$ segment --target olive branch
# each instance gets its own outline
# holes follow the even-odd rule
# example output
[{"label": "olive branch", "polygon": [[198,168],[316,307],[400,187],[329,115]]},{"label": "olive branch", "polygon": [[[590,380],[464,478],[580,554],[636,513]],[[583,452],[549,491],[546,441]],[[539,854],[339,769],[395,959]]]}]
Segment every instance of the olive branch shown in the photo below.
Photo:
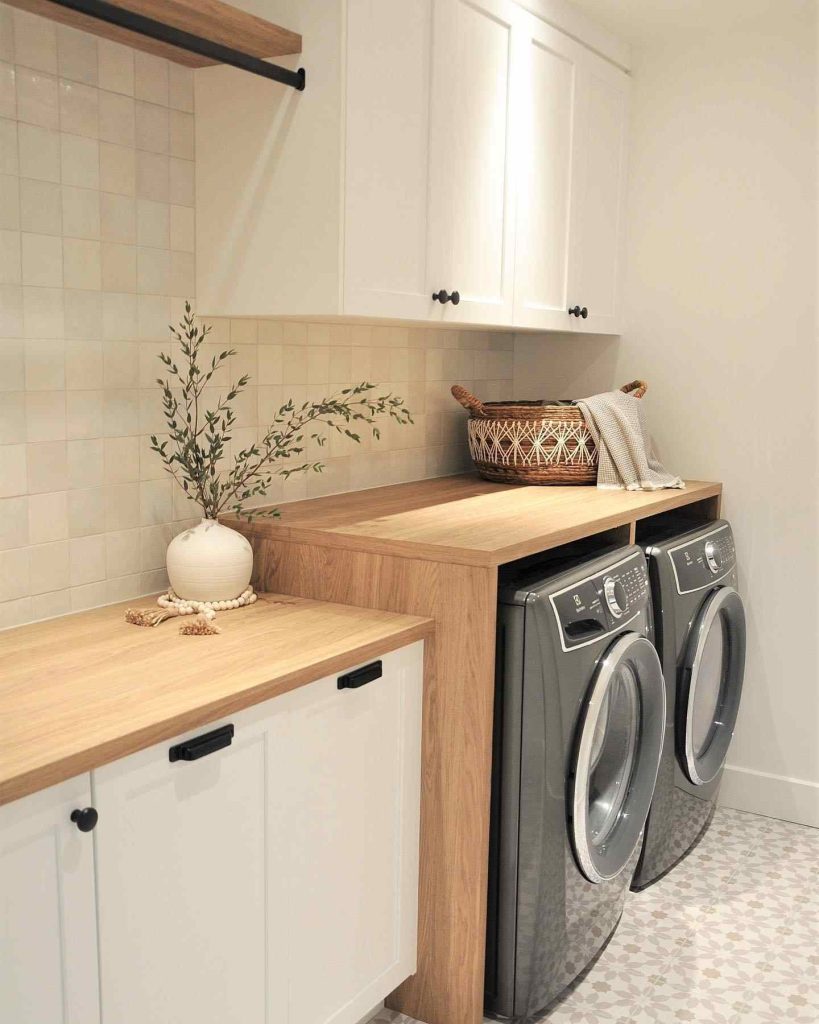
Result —
[{"label": "olive branch", "polygon": [[230,348],[212,357],[210,364],[200,366],[200,350],[212,327],[198,327],[189,302],[178,327],[169,326],[172,335],[181,345],[181,366],[165,352],[158,355],[169,375],[156,380],[162,391],[163,412],[168,428],[168,438],[160,441],[157,435],[151,435],[151,449],[161,457],[166,471],[201,508],[206,518],[214,519],[228,510],[250,521],[254,516],[279,516],[279,509],[256,510],[245,505],[249,500],[264,496],[276,477],[288,478],[297,473],[321,472],[325,464],[302,459],[309,440],[325,446],[328,433],[336,432],[360,444],[361,436],[353,427],[358,425],[379,439],[378,419],[386,415],[402,426],[414,422],[401,397],[390,394],[370,395],[377,386],[366,381],[344,389],[317,402],[306,402],[297,407],[291,398],[281,407],[259,441],[234,453],[228,462],[227,448],[237,419],[232,403],[248,386],[250,378],[244,374],[218,399],[215,409],[203,409],[202,394],[222,365],[236,352]]}]

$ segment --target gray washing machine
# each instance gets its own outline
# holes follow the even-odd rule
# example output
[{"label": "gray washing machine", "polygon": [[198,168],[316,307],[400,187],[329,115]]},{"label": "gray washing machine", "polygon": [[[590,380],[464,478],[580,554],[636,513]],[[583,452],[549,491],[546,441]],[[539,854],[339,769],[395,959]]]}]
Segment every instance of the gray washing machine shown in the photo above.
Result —
[{"label": "gray washing machine", "polygon": [[662,661],[667,690],[667,728],[662,760],[633,888],[643,889],[670,871],[696,844],[707,829],[715,808],[719,787],[740,704],[745,663],[746,625],[742,600],[737,591],[735,543],[729,523],[721,520],[692,528],[690,522],[672,522],[642,539],[648,563],[653,596],[655,642]]},{"label": "gray washing machine", "polygon": [[592,962],[617,926],[639,853],[639,841],[652,796],[662,748],[666,709],[662,670],[650,635],[649,584],[644,554],[631,545],[593,556],[526,563],[500,579],[485,998],[486,1011],[494,1016],[524,1019],[549,1004]]}]

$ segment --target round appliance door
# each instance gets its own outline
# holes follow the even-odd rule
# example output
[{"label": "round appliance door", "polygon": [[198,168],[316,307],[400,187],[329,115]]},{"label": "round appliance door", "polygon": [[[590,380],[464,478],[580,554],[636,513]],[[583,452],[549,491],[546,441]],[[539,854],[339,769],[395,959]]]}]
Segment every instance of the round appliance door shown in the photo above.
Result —
[{"label": "round appliance door", "polygon": [[736,590],[728,586],[715,589],[705,601],[691,630],[681,669],[677,726],[678,754],[689,780],[696,785],[702,785],[714,779],[725,762],[737,719],[744,676],[746,627],[743,603]]},{"label": "round appliance door", "polygon": [[659,767],[665,725],[666,695],[661,665],[654,647],[645,637],[628,632],[616,640],[599,663],[590,686],[577,735],[570,786],[570,833],[576,858],[585,877],[594,883],[611,879],[622,871],[637,846],[648,813]]}]

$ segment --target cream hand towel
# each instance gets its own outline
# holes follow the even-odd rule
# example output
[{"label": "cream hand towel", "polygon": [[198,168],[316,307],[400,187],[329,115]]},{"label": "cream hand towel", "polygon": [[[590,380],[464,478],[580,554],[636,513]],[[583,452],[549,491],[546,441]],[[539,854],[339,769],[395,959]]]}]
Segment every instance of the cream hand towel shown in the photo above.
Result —
[{"label": "cream hand towel", "polygon": [[577,402],[597,447],[599,456],[597,487],[603,489],[651,490],[667,488],[685,488],[682,479],[668,472],[655,456],[645,421],[641,400],[621,391],[613,391],[584,399]]}]

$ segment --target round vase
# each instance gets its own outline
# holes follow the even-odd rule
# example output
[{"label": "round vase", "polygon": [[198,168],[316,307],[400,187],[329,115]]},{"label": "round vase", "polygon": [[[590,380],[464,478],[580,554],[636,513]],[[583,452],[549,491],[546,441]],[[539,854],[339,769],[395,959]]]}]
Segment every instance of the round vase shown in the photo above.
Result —
[{"label": "round vase", "polygon": [[252,572],[253,554],[249,542],[242,534],[211,519],[202,519],[200,523],[176,536],[167,549],[166,563],[170,584],[177,596],[186,600],[214,602],[234,599],[239,596],[249,584]]}]

